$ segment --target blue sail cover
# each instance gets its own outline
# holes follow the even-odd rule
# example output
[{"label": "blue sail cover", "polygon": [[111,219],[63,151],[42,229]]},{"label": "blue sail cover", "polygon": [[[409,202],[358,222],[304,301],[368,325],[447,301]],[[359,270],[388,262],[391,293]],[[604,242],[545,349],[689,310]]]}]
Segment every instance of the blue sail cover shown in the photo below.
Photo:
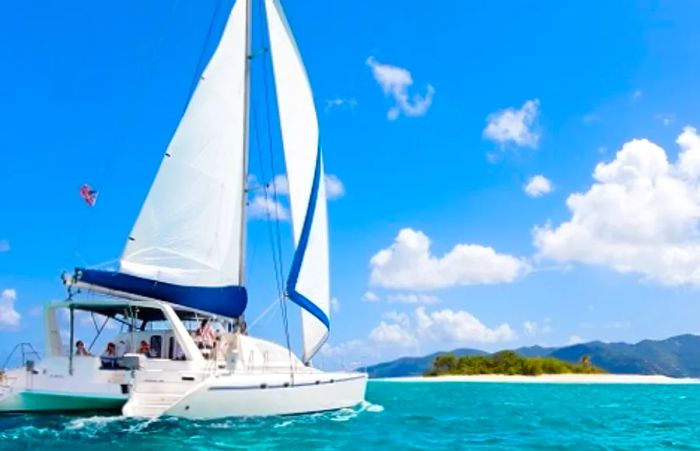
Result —
[{"label": "blue sail cover", "polygon": [[102,287],[108,289],[164,301],[173,304],[211,313],[217,315],[234,318],[239,317],[245,310],[247,303],[247,292],[245,287],[239,286],[209,287],[196,287],[184,286],[151,280],[118,272],[77,268],[76,273],[76,280],[90,285]]}]

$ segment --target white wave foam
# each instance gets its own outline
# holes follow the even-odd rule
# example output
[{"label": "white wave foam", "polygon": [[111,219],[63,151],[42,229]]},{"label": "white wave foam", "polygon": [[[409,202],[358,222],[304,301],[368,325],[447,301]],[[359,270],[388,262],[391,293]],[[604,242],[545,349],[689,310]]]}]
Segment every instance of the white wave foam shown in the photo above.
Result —
[{"label": "white wave foam", "polygon": [[78,418],[74,419],[67,424],[65,428],[68,430],[81,430],[87,428],[93,428],[98,429],[112,422],[124,420],[124,417],[118,416],[92,416],[94,417]]}]

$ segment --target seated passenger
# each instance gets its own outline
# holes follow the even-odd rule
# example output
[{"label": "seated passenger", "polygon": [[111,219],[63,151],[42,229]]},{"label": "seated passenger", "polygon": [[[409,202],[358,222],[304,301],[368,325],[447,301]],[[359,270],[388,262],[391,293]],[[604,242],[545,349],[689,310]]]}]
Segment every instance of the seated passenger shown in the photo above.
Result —
[{"label": "seated passenger", "polygon": [[109,342],[103,354],[103,356],[108,357],[115,357],[117,356],[115,344],[113,342]]},{"label": "seated passenger", "polygon": [[76,350],[75,355],[78,356],[91,356],[90,352],[86,349],[84,344],[82,340],[80,340],[76,342]]},{"label": "seated passenger", "polygon": [[147,357],[151,357],[151,352],[149,344],[144,340],[141,340],[139,348],[137,352],[146,356]]},{"label": "seated passenger", "polygon": [[103,368],[118,368],[117,361],[118,358],[115,343],[109,342],[104,352],[101,356],[101,362]]}]

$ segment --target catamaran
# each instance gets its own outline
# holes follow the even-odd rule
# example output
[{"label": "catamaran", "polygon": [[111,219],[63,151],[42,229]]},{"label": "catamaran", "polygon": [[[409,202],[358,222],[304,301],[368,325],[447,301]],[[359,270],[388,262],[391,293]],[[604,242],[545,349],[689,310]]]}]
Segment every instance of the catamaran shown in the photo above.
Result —
[{"label": "catamaran", "polygon": [[[121,311],[126,304],[136,319],[156,318],[165,323],[168,352],[157,357],[127,352],[123,364],[131,370],[129,398],[122,411],[126,416],[149,417],[164,415],[191,418],[282,415],[325,411],[356,406],[364,400],[367,374],[343,371],[325,372],[311,366],[312,360],[328,338],[330,302],[327,210],[323,163],[316,112],[310,82],[279,0],[260,1],[267,26],[262,30],[270,47],[262,55],[271,59],[289,193],[295,250],[281,300],[290,300],[301,308],[303,355],[298,359],[289,347],[247,335],[243,316],[249,299],[244,283],[251,71],[252,0],[237,0],[231,9],[224,30],[197,83],[128,239],[116,271],[80,267],[64,281],[70,288],[100,293],[111,297]],[[201,324],[194,336],[186,325],[187,321]],[[205,323],[211,336],[207,343],[201,330]],[[109,309],[102,308],[102,314],[111,315]]]}]

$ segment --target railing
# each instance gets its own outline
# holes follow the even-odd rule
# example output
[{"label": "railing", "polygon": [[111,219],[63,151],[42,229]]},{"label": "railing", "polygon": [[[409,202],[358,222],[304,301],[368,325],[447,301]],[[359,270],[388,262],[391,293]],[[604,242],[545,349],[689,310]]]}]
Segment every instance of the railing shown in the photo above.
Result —
[{"label": "railing", "polygon": [[23,342],[16,345],[12,350],[2,365],[2,369],[6,370],[11,360],[15,355],[15,353],[19,353],[21,356],[21,366],[26,366],[27,362],[29,361],[29,357],[34,357],[35,361],[40,360],[40,355],[30,343],[26,342]]}]

